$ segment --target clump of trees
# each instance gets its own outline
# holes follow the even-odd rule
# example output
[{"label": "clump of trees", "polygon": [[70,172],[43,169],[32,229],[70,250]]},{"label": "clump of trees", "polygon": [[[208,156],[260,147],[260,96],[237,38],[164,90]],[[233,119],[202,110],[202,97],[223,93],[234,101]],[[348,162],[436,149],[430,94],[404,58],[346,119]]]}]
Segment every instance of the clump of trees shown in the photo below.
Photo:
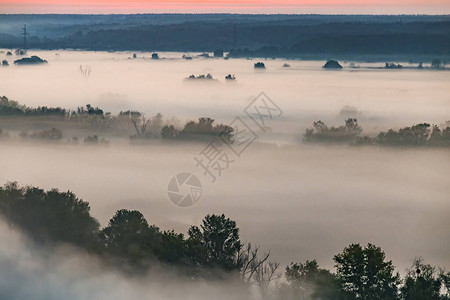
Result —
[{"label": "clump of trees", "polygon": [[385,65],[385,69],[400,69],[404,67],[400,64],[390,63],[386,62]]},{"label": "clump of trees", "polygon": [[109,144],[109,141],[104,138],[102,138],[100,139],[98,135],[92,135],[94,136],[89,136],[84,139],[84,143],[90,145],[96,145],[100,144],[105,145]]},{"label": "clump of trees", "polygon": [[13,100],[8,99],[5,95],[0,98],[0,116],[60,116],[64,117],[67,113],[65,109],[59,107],[51,108],[44,106],[36,108],[33,108],[22,105],[18,102]]},{"label": "clump of trees", "polygon": [[[46,64],[47,62],[48,61],[44,60],[37,56],[32,56],[28,58],[22,58],[14,61],[14,64],[21,65],[29,65],[42,64]],[[23,56],[25,54],[24,52]]]},{"label": "clump of trees", "polygon": [[209,81],[212,80],[216,80],[212,75],[208,73],[209,74],[204,75],[204,74],[196,76],[193,74],[187,77],[186,80],[205,80]]},{"label": "clump of trees", "polygon": [[124,113],[121,112],[122,115],[128,114],[135,130],[136,134],[130,137],[132,140],[137,139],[143,139],[158,138],[160,137],[160,133],[163,127],[164,123],[163,115],[160,112],[151,118],[147,119],[143,114],[136,112],[131,112],[129,111]]},{"label": "clump of trees", "polygon": [[[19,187],[17,183],[9,183],[0,188],[0,214],[10,225],[21,229],[39,244],[52,245],[60,243],[68,243],[100,256],[113,265],[127,272],[146,270],[156,263],[164,263],[176,266],[188,276],[207,278],[213,275],[217,276],[230,273],[239,276],[243,265],[249,261],[244,259],[245,255],[236,222],[223,215],[207,215],[203,220],[200,226],[191,226],[188,231],[187,237],[172,230],[162,232],[156,225],[150,225],[140,211],[123,209],[117,211],[111,219],[106,227],[101,229],[97,220],[90,215],[90,208],[88,203],[78,198],[71,192],[61,192],[56,189],[47,191],[34,187]],[[263,265],[268,262],[268,254],[260,264],[256,265],[246,264],[246,270],[252,270]],[[252,261],[258,260],[256,251]]]},{"label": "clump of trees", "polygon": [[362,132],[362,128],[358,124],[357,119],[350,118],[345,121],[345,125],[337,127],[333,126],[329,127],[323,122],[319,120],[313,123],[313,128],[306,129],[304,136],[304,142],[316,142],[339,143],[345,142],[348,143],[354,141],[357,136]]},{"label": "clump of trees", "polygon": [[19,187],[17,183],[8,183],[0,188],[0,213],[12,226],[20,228],[22,230],[38,243],[52,244],[57,243],[68,243],[85,248],[89,248],[95,244],[95,236],[99,228],[99,224],[96,219],[90,216],[90,207],[88,203],[78,198],[71,192],[61,192],[56,189],[45,191],[36,187]]},{"label": "clump of trees", "polygon": [[[248,243],[244,245],[240,238],[240,231],[235,221],[223,215],[206,215],[199,226],[190,226],[186,236],[173,230],[163,231],[155,225],[150,225],[140,211],[123,209],[117,211],[104,228],[100,228],[98,221],[90,215],[89,203],[78,198],[71,192],[61,192],[56,189],[46,191],[36,187],[21,187],[16,183],[8,183],[0,188],[0,215],[12,226],[20,229],[39,245],[54,246],[62,243],[72,245],[98,256],[106,263],[124,272],[140,275],[156,264],[166,264],[177,268],[183,274],[195,281],[198,277],[207,280],[233,277],[241,281],[244,287],[257,287],[263,299],[352,300],[360,299],[369,300],[450,300],[450,272],[425,264],[422,259],[416,259],[404,278],[400,278],[392,262],[386,259],[386,255],[380,247],[370,244],[363,246],[359,244],[352,244],[344,248],[342,252],[334,256],[335,272],[321,268],[315,260],[308,260],[304,263],[292,263],[285,268],[284,274],[278,272],[279,264],[269,260],[270,252],[261,255],[258,247]],[[284,280],[278,281],[283,274]]]},{"label": "clump of trees", "polygon": [[258,62],[254,64],[254,68],[257,69],[264,69],[266,68],[264,63],[262,62]]},{"label": "clump of trees", "polygon": [[321,68],[328,69],[340,69],[344,68],[339,64],[339,62],[335,60],[330,60],[325,63],[325,65]]},{"label": "clump of trees", "polygon": [[236,80],[236,78],[234,74],[232,75],[233,74],[229,74],[225,76],[225,80],[233,80],[231,81]]},{"label": "clump of trees", "polygon": [[357,119],[350,118],[345,121],[345,126],[333,127],[335,126],[328,127],[323,121],[317,121],[313,123],[313,128],[307,128],[303,136],[303,140],[308,143],[320,142],[321,143],[344,143],[356,145],[369,145],[392,146],[422,146],[445,147],[450,146],[450,126],[446,125],[442,129],[438,126],[425,123],[418,124],[408,127],[401,128],[398,130],[391,129],[385,132],[380,132],[376,137],[360,136],[362,129],[358,124]]},{"label": "clump of trees", "polygon": [[36,140],[47,141],[59,141],[63,139],[63,135],[61,130],[56,128],[51,128],[53,129],[39,131],[31,133],[29,135],[25,133],[22,138],[28,138]]},{"label": "clump of trees", "polygon": [[206,117],[200,117],[197,122],[195,121],[190,121],[186,123],[184,127],[181,131],[177,131],[173,125],[165,125],[161,130],[161,138],[168,140],[172,139],[185,140],[198,140],[209,139],[220,135],[223,139],[231,141],[233,136],[234,130],[233,128],[227,125],[221,124],[214,125],[214,119]]},{"label": "clump of trees", "polygon": [[436,69],[440,69],[443,68],[443,64],[441,60],[439,59],[433,59],[431,63],[431,67]]}]

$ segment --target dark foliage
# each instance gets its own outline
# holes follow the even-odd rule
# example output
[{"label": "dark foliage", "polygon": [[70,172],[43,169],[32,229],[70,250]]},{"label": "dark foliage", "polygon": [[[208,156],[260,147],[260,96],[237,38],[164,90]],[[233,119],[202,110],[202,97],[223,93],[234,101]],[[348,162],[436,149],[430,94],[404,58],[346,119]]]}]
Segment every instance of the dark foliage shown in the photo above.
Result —
[{"label": "dark foliage", "polygon": [[172,137],[176,136],[181,139],[188,140],[198,140],[209,139],[213,137],[218,137],[219,135],[223,138],[231,142],[234,130],[232,127],[222,124],[213,125],[214,119],[206,117],[198,118],[198,122],[192,121],[186,123],[183,129],[177,134],[173,133],[172,128],[166,128],[163,137],[166,136]]},{"label": "dark foliage", "polygon": [[327,61],[323,67],[323,68],[328,69],[342,69],[342,67],[339,63],[338,61],[334,60],[331,60]]},{"label": "dark foliage", "polygon": [[68,243],[85,248],[90,248],[96,245],[97,235],[99,224],[90,214],[90,209],[89,204],[76,197],[72,192],[60,192],[56,189],[48,191],[33,187],[18,187],[17,183],[8,183],[4,187],[0,187],[0,212],[11,225],[19,228],[25,232],[37,242],[42,243]]},{"label": "dark foliage", "polygon": [[109,255],[115,256],[126,260],[134,265],[143,265],[148,264],[151,260],[155,259],[158,251],[162,244],[161,235],[158,228],[154,226],[149,226],[143,215],[140,212],[123,209],[118,211],[110,220],[108,224],[100,233],[100,240]]},{"label": "dark foliage", "polygon": [[203,81],[203,80],[207,81],[211,81],[215,80],[212,75],[208,73],[209,74],[204,75],[204,74],[196,76],[193,74],[184,79],[186,80],[199,80]]},{"label": "dark foliage", "polygon": [[235,270],[239,270],[239,266],[238,255],[242,245],[239,238],[239,230],[236,225],[236,222],[226,217],[223,215],[207,215],[200,226],[201,227],[193,226],[188,231],[189,236],[187,240],[188,248],[191,259],[199,266],[211,268],[217,268],[229,271]]},{"label": "dark foliage", "polygon": [[[415,259],[404,280],[404,284],[401,288],[402,299],[407,300],[440,300],[449,299],[450,293],[448,282],[450,273],[445,274],[445,272],[441,270],[440,272],[434,267],[428,264],[424,264],[421,258]],[[444,290],[444,294],[440,292]]]},{"label": "dark foliage", "polygon": [[265,69],[265,64],[262,62],[258,62],[254,64],[254,68],[257,69]]},{"label": "dark foliage", "polygon": [[303,137],[303,141],[309,143],[344,143],[356,145],[402,146],[413,147],[427,146],[434,147],[446,147],[450,146],[450,126],[446,126],[442,129],[435,125],[431,126],[430,124],[426,123],[417,124],[410,127],[405,127],[398,130],[391,129],[386,132],[380,132],[375,138],[367,136],[359,136],[363,129],[358,125],[357,120],[353,118],[348,118],[344,126],[336,127],[328,127],[323,121],[317,121],[313,123],[313,128],[307,128]]},{"label": "dark foliage", "polygon": [[337,273],[336,275],[342,292],[350,299],[375,300],[393,300],[398,299],[398,286],[400,282],[399,274],[394,274],[394,267],[391,261],[385,261],[385,254],[382,249],[372,244],[363,247],[358,244],[352,244],[345,248],[342,253],[337,254],[334,258]]},{"label": "dark foliage", "polygon": [[47,61],[40,58],[41,57],[36,56],[32,56],[29,58],[25,58],[19,59],[14,61],[14,64],[21,65],[30,65],[39,64],[43,64],[47,63]]},{"label": "dark foliage", "polygon": [[13,100],[9,100],[7,97],[3,96],[0,99],[0,116],[57,116],[64,117],[66,114],[66,110],[62,108],[58,107],[54,108],[50,108],[45,106],[36,108],[27,107],[27,106],[19,104],[19,102]]},{"label": "dark foliage", "polygon": [[338,283],[335,275],[324,269],[319,268],[319,266],[316,260],[308,261],[308,260],[304,263],[291,263],[285,270],[285,277],[288,283],[288,289],[284,293],[283,298],[292,299],[320,299],[324,300],[339,299],[339,295],[340,293]]},{"label": "dark foliage", "polygon": [[54,128],[53,128],[49,130],[38,131],[40,132],[35,132],[29,135],[28,134],[28,138],[37,140],[48,141],[58,141],[62,140],[63,136],[63,135],[60,129]]},{"label": "dark foliage", "polygon": [[[174,266],[183,274],[192,279],[200,276],[204,279],[223,278],[222,274],[233,275],[248,286],[256,285],[264,297],[270,283],[274,278],[278,264],[267,261],[270,254],[258,255],[259,246],[243,248],[236,222],[222,215],[206,215],[200,227],[194,226],[189,229],[187,238],[173,230],[162,232],[154,225],[150,225],[139,211],[122,209],[117,211],[104,229],[99,230],[99,224],[90,214],[89,204],[78,198],[71,192],[60,192],[56,189],[47,191],[34,187],[20,187],[15,183],[9,183],[0,188],[0,214],[10,226],[20,229],[37,243],[48,246],[53,246],[63,243],[72,245],[91,252],[113,266],[130,274],[140,274],[156,263],[162,263]],[[285,268],[285,277],[287,284],[280,285],[276,291],[277,298],[289,300],[299,299],[346,300],[446,300],[450,299],[450,274],[424,263],[419,259],[415,260],[402,285],[391,261],[386,261],[385,254],[382,249],[371,244],[363,247],[358,244],[351,244],[334,257],[336,275],[325,269],[321,269],[315,260],[291,264]]]},{"label": "dark foliage", "polygon": [[441,130],[438,126],[433,126],[431,130],[430,129],[431,125],[426,123],[422,123],[409,127],[405,127],[398,130],[391,130],[379,133],[376,139],[376,143],[380,145],[395,146],[450,146],[450,127],[447,127]]},{"label": "dark foliage", "polygon": [[400,64],[390,63],[385,63],[385,69],[400,69],[404,67]]},{"label": "dark foliage", "polygon": [[313,129],[306,129],[304,136],[304,142],[316,142],[339,143],[349,143],[355,140],[355,139],[362,131],[361,127],[357,124],[357,119],[350,118],[345,121],[345,126],[333,127],[335,126],[329,127],[322,121],[317,121],[313,123]]}]

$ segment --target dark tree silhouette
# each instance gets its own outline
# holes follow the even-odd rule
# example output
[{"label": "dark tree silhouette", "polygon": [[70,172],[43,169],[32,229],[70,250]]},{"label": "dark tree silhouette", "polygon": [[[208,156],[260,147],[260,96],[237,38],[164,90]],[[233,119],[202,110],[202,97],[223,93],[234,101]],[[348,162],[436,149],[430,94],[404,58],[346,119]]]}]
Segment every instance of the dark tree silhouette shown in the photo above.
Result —
[{"label": "dark tree silhouette", "polygon": [[261,256],[259,254],[259,246],[254,246],[250,243],[247,243],[246,246],[241,249],[238,255],[238,263],[240,267],[240,273],[241,281],[249,286],[256,285],[264,299],[267,293],[267,290],[271,282],[276,280],[280,277],[276,273],[280,263],[269,261],[270,253],[271,252],[265,253]]},{"label": "dark tree silhouette", "polygon": [[450,291],[445,285],[445,274],[441,273],[440,275],[436,268],[428,264],[424,264],[422,258],[416,258],[408,271],[404,281],[404,285],[401,288],[402,299],[407,300],[442,300],[447,299],[445,295],[441,295],[441,291],[446,289],[447,297]]},{"label": "dark tree silhouette", "polygon": [[305,142],[317,142],[340,143],[349,143],[355,141],[357,136],[362,132],[362,128],[358,124],[357,119],[350,118],[345,121],[345,126],[333,127],[335,126],[329,127],[323,122],[319,120],[313,123],[313,128],[306,129],[305,133],[303,137]]},{"label": "dark tree silhouette", "polygon": [[88,203],[78,198],[71,192],[59,192],[56,188],[46,192],[40,188],[31,187],[21,188],[15,182],[6,184],[4,187],[0,187],[0,212],[7,219],[9,223],[20,228],[36,241],[42,243],[70,243],[85,248],[90,248],[96,246],[97,235],[99,224],[96,219],[90,216],[90,208]]},{"label": "dark tree silhouette", "polygon": [[140,263],[144,263],[151,259],[153,259],[161,246],[161,234],[156,226],[149,226],[143,215],[138,211],[132,211],[123,209],[118,211],[110,220],[107,227],[100,232],[100,238],[106,249],[107,253],[116,256],[124,258],[135,264]]},{"label": "dark tree silhouette", "polygon": [[207,215],[204,219],[200,227],[192,226],[188,232],[189,237],[187,241],[193,261],[202,266],[215,268],[219,268],[230,271],[239,269],[238,253],[241,249],[242,245],[239,238],[239,230],[236,225],[236,222],[226,217],[223,215]]},{"label": "dark tree silhouette", "polygon": [[340,293],[335,276],[327,270],[319,268],[319,266],[316,260],[309,261],[308,260],[304,263],[291,263],[285,270],[285,277],[289,285],[289,292],[294,299],[337,299]]},{"label": "dark tree silhouette", "polygon": [[161,137],[164,139],[175,139],[178,137],[179,133],[174,127],[173,125],[165,125],[161,130]]},{"label": "dark tree silhouette", "polygon": [[371,300],[391,300],[398,299],[398,285],[400,281],[398,274],[394,274],[394,267],[391,261],[386,261],[384,252],[381,248],[369,243],[365,248],[358,244],[352,244],[344,249],[342,253],[337,254],[334,258],[338,281],[343,292],[348,296],[354,299]]},{"label": "dark tree silhouette", "polygon": [[198,122],[190,121],[186,123],[182,131],[178,135],[181,139],[194,140],[198,139],[202,140],[205,139],[209,139],[213,137],[217,137],[220,135],[223,139],[231,141],[233,136],[234,129],[231,127],[223,124],[213,125],[214,119],[206,117],[202,117],[198,119]]},{"label": "dark tree silhouette", "polygon": [[442,67],[442,63],[440,59],[433,59],[431,63],[431,67],[437,69],[443,68]]}]

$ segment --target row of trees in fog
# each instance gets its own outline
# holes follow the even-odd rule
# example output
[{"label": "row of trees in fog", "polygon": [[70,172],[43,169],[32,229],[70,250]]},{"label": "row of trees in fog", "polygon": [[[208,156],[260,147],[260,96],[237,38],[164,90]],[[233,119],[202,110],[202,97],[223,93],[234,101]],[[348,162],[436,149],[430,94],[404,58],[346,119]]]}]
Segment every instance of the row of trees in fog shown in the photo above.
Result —
[{"label": "row of trees in fog", "polygon": [[[93,131],[103,131],[107,129],[113,132],[129,133],[135,131],[129,136],[133,142],[155,139],[172,140],[203,140],[219,136],[232,142],[235,137],[235,133],[233,128],[224,124],[215,124],[214,119],[207,117],[202,117],[195,121],[189,121],[182,126],[175,119],[167,120],[159,113],[150,118],[137,111],[121,111],[117,116],[89,104],[84,107],[79,107],[75,110],[67,110],[63,108],[42,107],[34,108],[28,107],[3,96],[0,100],[0,117],[10,116],[51,118],[52,121],[60,121],[71,127],[76,127],[81,123]],[[363,131],[356,118],[347,118],[344,125],[338,126],[329,126],[320,120],[313,123],[312,128],[308,128],[303,135],[303,141],[307,143],[344,143],[358,145],[403,146],[450,146],[450,123],[440,126],[423,123],[401,128],[397,130],[393,129],[379,133],[375,136],[361,135]],[[30,134],[23,132],[20,137],[41,140],[59,141],[63,139],[63,133],[58,127],[47,130],[37,131]],[[102,139],[97,134],[85,138],[86,143],[107,143],[106,139]],[[1,132],[0,137],[7,137],[6,132]],[[71,142],[78,142],[78,138],[72,138]]]},{"label": "row of trees in fog", "polygon": [[386,259],[385,252],[374,244],[351,244],[334,256],[335,270],[331,271],[320,267],[316,260],[292,263],[282,270],[279,264],[270,260],[270,253],[261,253],[259,247],[250,243],[244,244],[240,238],[240,231],[236,222],[224,215],[207,215],[199,226],[194,225],[190,227],[186,235],[170,230],[163,231],[155,225],[150,225],[140,211],[121,209],[116,212],[106,227],[101,228],[97,220],[91,216],[89,203],[78,198],[71,192],[61,192],[56,189],[45,191],[36,187],[21,187],[16,183],[9,183],[0,188],[0,213],[9,225],[22,231],[31,239],[29,246],[37,245],[48,251],[61,244],[69,244],[100,258],[106,266],[116,269],[129,275],[141,276],[156,266],[172,267],[194,283],[200,280],[216,280],[235,279],[244,292],[257,287],[262,299],[333,299],[352,300],[356,299],[373,300],[383,299],[426,300],[441,300],[450,299],[450,273],[443,270],[424,263],[422,259],[415,259],[411,267],[403,278],[397,273],[392,262]]},{"label": "row of trees in fog", "polygon": [[348,118],[343,126],[332,126],[330,127],[320,120],[313,123],[313,127],[306,130],[303,136],[304,141],[310,143],[344,143],[358,145],[404,146],[450,146],[450,123],[441,128],[439,126],[426,123],[417,124],[409,127],[405,127],[398,130],[391,129],[385,132],[381,132],[375,137],[361,136],[362,130],[356,119]]}]

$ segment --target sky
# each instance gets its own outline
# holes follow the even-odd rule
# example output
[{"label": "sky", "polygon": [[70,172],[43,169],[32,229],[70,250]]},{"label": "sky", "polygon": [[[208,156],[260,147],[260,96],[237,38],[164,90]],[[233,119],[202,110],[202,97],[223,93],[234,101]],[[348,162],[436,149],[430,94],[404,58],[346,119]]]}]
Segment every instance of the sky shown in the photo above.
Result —
[{"label": "sky", "polygon": [[84,14],[91,13],[207,13],[288,13],[296,14],[311,13],[338,14],[450,14],[450,0],[444,0],[277,0],[175,0],[164,0],[160,1],[142,0],[126,1],[120,0],[0,0],[0,13],[80,13]]}]

